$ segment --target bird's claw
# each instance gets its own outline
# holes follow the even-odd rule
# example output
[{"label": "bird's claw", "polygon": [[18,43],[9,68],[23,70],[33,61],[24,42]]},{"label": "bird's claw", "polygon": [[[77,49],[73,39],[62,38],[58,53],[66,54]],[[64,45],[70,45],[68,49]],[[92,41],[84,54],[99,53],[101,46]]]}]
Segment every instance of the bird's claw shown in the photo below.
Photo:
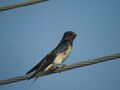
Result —
[{"label": "bird's claw", "polygon": [[62,64],[62,68],[66,66],[66,64]]}]

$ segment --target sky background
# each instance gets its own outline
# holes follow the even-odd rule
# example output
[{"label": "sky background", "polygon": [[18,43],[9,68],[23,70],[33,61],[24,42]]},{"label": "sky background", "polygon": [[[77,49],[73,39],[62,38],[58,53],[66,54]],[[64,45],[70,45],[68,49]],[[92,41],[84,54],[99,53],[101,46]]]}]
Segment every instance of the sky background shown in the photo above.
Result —
[{"label": "sky background", "polygon": [[[17,9],[0,12],[0,79],[4,79],[12,77],[19,76],[23,75],[35,65],[48,53],[54,48],[55,48],[61,39],[64,32],[69,31],[75,31],[78,35],[74,41],[73,49],[71,54],[68,59],[63,64],[70,64],[79,62],[111,54],[120,53],[120,0],[51,0],[43,3],[36,4],[26,7],[17,8]],[[76,69],[65,72],[47,76],[40,78],[30,87],[29,87],[33,80],[19,82],[3,86],[0,86],[0,90],[120,90],[120,59],[116,59],[115,61],[111,61],[98,64],[81,68]],[[16,3],[25,0],[0,0],[0,6]]]}]

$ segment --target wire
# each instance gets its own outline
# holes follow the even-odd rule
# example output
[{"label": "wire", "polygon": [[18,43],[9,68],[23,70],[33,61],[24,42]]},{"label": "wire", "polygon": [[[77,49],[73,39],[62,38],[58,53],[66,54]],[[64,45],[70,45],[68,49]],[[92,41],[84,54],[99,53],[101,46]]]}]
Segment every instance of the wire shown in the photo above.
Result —
[{"label": "wire", "polygon": [[47,0],[31,0],[29,1],[23,2],[12,5],[11,5],[0,7],[0,12],[8,10],[13,9],[20,7],[27,6],[34,4],[41,3],[45,1],[49,1]]},{"label": "wire", "polygon": [[[68,71],[69,70],[78,68],[86,66],[95,64],[108,61],[113,60],[120,58],[120,53],[116,54],[114,54],[106,56],[101,57],[94,59],[89,60],[78,63],[73,64],[69,65],[66,65],[55,70],[51,72],[47,72],[42,74],[41,73],[39,77],[41,77],[47,75],[54,74],[55,73],[59,73],[64,71]],[[30,76],[30,74],[26,75],[20,76],[19,77],[15,77],[4,80],[0,80],[0,85],[3,85],[12,83],[21,81],[25,80],[29,80],[28,79]],[[39,76],[36,76],[32,78],[38,77]]]}]

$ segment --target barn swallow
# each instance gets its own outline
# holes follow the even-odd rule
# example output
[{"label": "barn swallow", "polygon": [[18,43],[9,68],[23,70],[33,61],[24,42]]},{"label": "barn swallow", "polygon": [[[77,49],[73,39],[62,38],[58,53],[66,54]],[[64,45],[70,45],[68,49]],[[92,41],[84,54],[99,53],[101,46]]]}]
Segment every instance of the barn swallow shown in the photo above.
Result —
[{"label": "barn swallow", "polygon": [[53,68],[58,67],[58,66],[63,64],[63,63],[69,55],[71,51],[73,45],[73,41],[77,35],[77,34],[71,31],[66,31],[68,32],[65,32],[62,39],[56,48],[53,50],[48,54],[35,66],[29,71],[25,74],[29,74],[32,73],[30,77],[27,79],[30,79],[37,75],[41,72],[46,72],[53,69]]}]

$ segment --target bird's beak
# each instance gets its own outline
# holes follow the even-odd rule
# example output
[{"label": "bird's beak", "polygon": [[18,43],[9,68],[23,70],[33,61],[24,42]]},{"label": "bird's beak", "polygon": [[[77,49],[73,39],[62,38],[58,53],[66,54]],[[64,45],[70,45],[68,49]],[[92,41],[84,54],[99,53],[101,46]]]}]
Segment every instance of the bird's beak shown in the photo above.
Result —
[{"label": "bird's beak", "polygon": [[75,35],[76,36],[77,36],[76,32]]}]

